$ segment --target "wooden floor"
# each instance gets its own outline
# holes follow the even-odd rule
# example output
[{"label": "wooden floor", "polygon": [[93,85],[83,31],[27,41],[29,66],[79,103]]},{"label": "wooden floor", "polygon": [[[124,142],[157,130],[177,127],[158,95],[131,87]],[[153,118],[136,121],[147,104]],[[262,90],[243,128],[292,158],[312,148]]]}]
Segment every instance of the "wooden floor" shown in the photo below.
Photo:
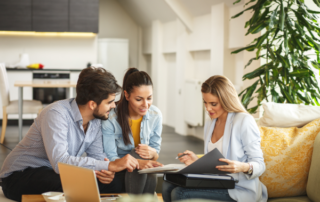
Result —
[{"label": "wooden floor", "polygon": [[161,193],[157,193],[158,200],[161,202],[163,202],[162,194]]}]

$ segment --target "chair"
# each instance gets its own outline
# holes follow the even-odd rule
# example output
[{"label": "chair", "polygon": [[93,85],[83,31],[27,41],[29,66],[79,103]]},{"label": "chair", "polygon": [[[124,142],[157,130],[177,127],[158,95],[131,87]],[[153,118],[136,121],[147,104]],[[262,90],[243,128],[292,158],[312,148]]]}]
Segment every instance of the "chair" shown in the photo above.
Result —
[{"label": "chair", "polygon": [[[3,63],[0,63],[0,89],[2,101],[3,111],[2,131],[1,134],[0,143],[2,144],[4,140],[6,130],[8,114],[17,114],[19,113],[18,108],[18,100],[16,100],[10,101],[9,92],[9,85],[8,78],[5,66]],[[23,100],[23,114],[35,114],[39,113],[42,109],[43,107],[41,102],[40,101],[32,100]]]}]

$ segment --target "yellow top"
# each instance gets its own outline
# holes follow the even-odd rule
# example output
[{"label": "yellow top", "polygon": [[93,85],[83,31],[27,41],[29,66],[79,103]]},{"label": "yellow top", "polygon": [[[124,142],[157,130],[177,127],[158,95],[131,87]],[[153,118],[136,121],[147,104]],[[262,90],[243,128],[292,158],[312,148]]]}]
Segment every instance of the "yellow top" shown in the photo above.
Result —
[{"label": "yellow top", "polygon": [[140,144],[140,127],[142,120],[143,117],[139,118],[141,119],[134,120],[130,119],[131,123],[130,126],[131,124],[132,137],[133,135],[134,143],[135,147],[139,146],[137,145]]}]

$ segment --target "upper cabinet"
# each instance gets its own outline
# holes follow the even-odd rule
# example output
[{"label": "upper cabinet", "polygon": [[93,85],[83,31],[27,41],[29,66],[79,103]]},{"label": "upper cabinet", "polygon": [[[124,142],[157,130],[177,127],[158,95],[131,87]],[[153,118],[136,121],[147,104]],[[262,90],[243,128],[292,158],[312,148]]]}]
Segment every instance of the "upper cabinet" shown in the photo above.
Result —
[{"label": "upper cabinet", "polygon": [[69,0],[70,4],[69,5],[69,31],[72,32],[91,32],[98,33],[99,11],[99,0]]},{"label": "upper cabinet", "polygon": [[69,31],[68,22],[68,10],[69,1],[67,0],[33,0],[32,9],[33,31],[50,32],[65,32]]},{"label": "upper cabinet", "polygon": [[32,0],[0,0],[0,30],[13,31],[32,31],[32,11],[31,13]]},{"label": "upper cabinet", "polygon": [[0,30],[7,31],[28,31],[51,32],[91,32],[98,33],[99,11],[99,0],[0,0]]}]

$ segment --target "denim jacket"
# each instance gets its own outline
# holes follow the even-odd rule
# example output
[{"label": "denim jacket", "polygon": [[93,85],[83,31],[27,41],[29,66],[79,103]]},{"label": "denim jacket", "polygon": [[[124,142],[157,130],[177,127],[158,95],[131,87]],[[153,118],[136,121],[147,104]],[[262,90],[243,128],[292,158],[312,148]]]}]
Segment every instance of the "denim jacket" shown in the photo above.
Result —
[{"label": "denim jacket", "polygon": [[[125,145],[123,139],[122,130],[117,120],[116,109],[110,111],[108,120],[102,121],[102,125],[103,141],[104,151],[111,162],[112,161],[121,158],[127,154],[131,152],[134,147],[134,142],[131,132],[129,137],[132,144]],[[149,109],[146,115],[143,117],[140,128],[140,138],[141,144],[145,144],[155,149],[159,153],[160,151],[162,127],[162,114],[160,110],[156,107],[152,105]]]}]

